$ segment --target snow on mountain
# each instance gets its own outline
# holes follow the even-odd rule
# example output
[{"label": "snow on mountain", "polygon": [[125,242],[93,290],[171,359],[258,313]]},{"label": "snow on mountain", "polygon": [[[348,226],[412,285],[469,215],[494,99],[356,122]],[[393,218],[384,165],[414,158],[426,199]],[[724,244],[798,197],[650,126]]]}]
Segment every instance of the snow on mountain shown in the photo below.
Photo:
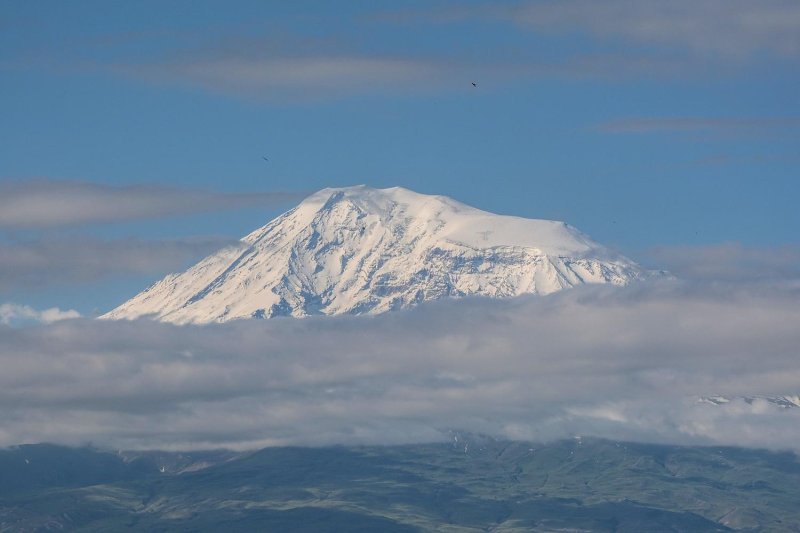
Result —
[{"label": "snow on mountain", "polygon": [[624,257],[614,255],[571,226],[561,222],[498,215],[482,211],[445,197],[419,194],[403,188],[377,189],[358,186],[321,190],[261,228],[241,239],[241,246],[224,249],[206,258],[182,274],[171,274],[101,318],[130,319],[145,316],[176,323],[220,322],[240,318],[299,317],[321,314],[373,314],[409,307],[423,301],[472,295],[508,297],[524,294],[547,294],[583,283],[610,283],[622,286],[648,273]]}]

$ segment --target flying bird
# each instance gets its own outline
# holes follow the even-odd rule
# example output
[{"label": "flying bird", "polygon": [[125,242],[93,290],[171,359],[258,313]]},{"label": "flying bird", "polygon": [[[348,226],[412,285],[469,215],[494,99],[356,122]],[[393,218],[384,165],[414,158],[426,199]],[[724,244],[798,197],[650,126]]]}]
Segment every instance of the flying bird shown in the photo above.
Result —
[{"label": "flying bird", "polygon": [[266,156],[262,156],[262,160],[263,159],[268,162],[269,162],[269,160]]},{"label": "flying bird", "polygon": [[472,82],[472,86],[475,87],[477,87],[477,83],[476,82]]}]

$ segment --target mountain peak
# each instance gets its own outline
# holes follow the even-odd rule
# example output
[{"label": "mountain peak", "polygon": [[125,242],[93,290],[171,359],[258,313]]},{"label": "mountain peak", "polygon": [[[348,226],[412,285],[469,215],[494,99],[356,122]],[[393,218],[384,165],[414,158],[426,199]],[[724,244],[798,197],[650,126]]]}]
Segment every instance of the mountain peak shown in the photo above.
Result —
[{"label": "mountain peak", "polygon": [[[459,202],[447,196],[422,194],[400,187],[379,189],[361,185],[348,187],[323,189],[307,197],[296,209],[302,219],[312,219],[322,213],[333,219],[344,210],[350,209],[363,215],[372,215],[387,223],[396,224],[403,220],[413,220],[417,222],[435,223],[438,237],[478,249],[484,249],[500,246],[512,246],[537,249],[547,254],[579,256],[591,250],[600,252],[601,247],[587,236],[564,222],[517,217],[490,213]],[[256,235],[271,225],[269,224],[250,235]]]},{"label": "mountain peak", "polygon": [[371,314],[412,306],[426,300],[473,295],[505,297],[529,293],[545,294],[584,283],[626,284],[644,273],[635,263],[614,255],[578,230],[562,222],[492,214],[443,196],[422,194],[400,187],[378,189],[362,185],[321,190],[308,197],[299,205],[243,238],[241,247],[221,250],[183,273],[170,275],[102,318],[136,318],[145,315],[172,322],[209,322],[251,317],[260,318],[287,315],[299,317],[317,314]]}]

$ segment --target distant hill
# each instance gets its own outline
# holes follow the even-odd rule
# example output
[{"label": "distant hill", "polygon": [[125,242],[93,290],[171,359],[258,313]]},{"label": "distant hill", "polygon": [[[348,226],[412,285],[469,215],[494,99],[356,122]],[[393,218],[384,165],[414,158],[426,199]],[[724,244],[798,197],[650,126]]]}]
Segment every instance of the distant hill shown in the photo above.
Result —
[{"label": "distant hill", "polygon": [[487,437],[453,434],[451,443],[377,447],[271,448],[251,453],[213,452],[191,453],[143,452],[108,452],[43,445],[22,446],[0,451],[0,531],[68,530],[131,531],[544,531],[800,531],[800,508],[797,504],[800,463],[794,454],[730,448],[660,446],[580,438],[548,444],[499,441]]}]

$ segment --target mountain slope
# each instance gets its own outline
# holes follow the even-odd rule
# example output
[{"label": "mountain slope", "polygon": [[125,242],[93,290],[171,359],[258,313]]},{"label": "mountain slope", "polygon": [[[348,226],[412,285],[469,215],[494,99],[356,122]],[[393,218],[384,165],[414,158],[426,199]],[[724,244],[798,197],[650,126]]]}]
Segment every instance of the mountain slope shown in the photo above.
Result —
[{"label": "mountain slope", "polygon": [[319,191],[289,211],[242,239],[240,247],[228,248],[210,256],[183,273],[170,275],[101,318],[126,319],[148,316],[175,323],[202,323],[252,317],[301,316],[320,314],[372,314],[408,307],[423,301],[471,295],[506,297],[524,294],[546,294],[584,283],[609,283],[623,285],[646,274],[636,264],[622,257],[616,257],[571,226],[558,222],[497,215],[479,210],[445,197],[419,194],[402,188],[380,189],[361,186]]},{"label": "mountain slope", "polygon": [[[703,531],[799,531],[800,523],[797,489],[800,480],[800,462],[795,454],[736,448],[658,445],[579,438],[547,443],[497,440],[479,435],[455,434],[451,443],[318,448],[278,447],[237,455],[220,452],[114,452],[33,445],[0,450],[0,531],[262,531],[470,531],[530,532],[535,531],[656,532]],[[192,470],[168,468],[200,460],[206,464]]]}]

